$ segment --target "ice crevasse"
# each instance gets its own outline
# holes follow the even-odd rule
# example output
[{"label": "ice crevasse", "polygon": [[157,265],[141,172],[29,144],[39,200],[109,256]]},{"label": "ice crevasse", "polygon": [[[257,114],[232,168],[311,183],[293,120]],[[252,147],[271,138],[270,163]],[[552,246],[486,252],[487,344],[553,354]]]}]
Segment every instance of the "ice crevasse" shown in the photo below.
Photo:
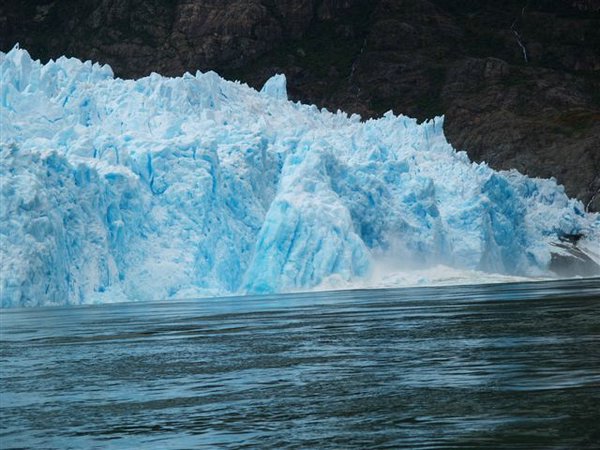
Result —
[{"label": "ice crevasse", "polygon": [[568,198],[555,180],[531,179],[514,171],[496,172],[484,164],[471,163],[465,152],[456,152],[444,139],[442,117],[418,125],[414,119],[389,113],[375,121],[287,101],[284,75],[271,77],[260,93],[239,82],[226,81],[213,72],[169,78],[154,74],[138,80],[115,79],[109,66],[65,58],[43,64],[33,60],[25,50],[17,48],[1,54],[0,245],[0,292],[2,307],[179,298],[240,293],[282,292],[323,287],[334,279],[350,285],[368,280],[382,266],[397,270],[442,265],[456,269],[525,276],[548,276],[552,251],[563,236],[577,235],[589,243],[600,242],[600,217],[586,212],[580,202]]}]

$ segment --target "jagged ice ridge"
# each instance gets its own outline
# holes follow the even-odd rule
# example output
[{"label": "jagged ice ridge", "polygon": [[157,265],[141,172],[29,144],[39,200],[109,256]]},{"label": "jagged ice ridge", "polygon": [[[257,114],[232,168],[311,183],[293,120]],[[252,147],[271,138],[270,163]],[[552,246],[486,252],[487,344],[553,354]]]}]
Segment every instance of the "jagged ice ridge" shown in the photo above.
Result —
[{"label": "jagged ice ridge", "polygon": [[1,270],[0,298],[3,307],[32,305],[162,299],[240,293],[264,293],[316,288],[336,279],[350,284],[368,280],[381,265],[398,270],[442,264],[455,268],[527,276],[547,275],[554,243],[561,235],[582,234],[592,243],[600,238],[600,217],[585,213],[580,202],[568,198],[554,180],[531,179],[514,171],[496,172],[484,164],[471,163],[464,152],[456,152],[444,138],[441,117],[418,125],[414,119],[388,113],[381,119],[362,122],[360,118],[288,101],[284,75],[271,77],[260,93],[239,82],[228,82],[212,72],[168,78],[154,74],[138,80],[115,79],[110,67],[63,57],[43,65],[25,51],[16,47],[7,54],[1,53],[0,246]]}]

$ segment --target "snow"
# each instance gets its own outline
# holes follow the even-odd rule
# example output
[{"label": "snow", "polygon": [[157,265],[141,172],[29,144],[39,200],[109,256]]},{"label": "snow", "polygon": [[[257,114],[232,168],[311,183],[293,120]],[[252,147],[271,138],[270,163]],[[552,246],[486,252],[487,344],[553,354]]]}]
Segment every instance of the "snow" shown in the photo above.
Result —
[{"label": "snow", "polygon": [[443,266],[464,278],[466,273],[524,277],[547,277],[553,245],[564,234],[582,234],[589,249],[600,239],[600,216],[586,213],[580,202],[568,198],[554,180],[530,179],[514,171],[498,173],[484,164],[471,163],[464,152],[457,152],[445,141],[442,117],[420,124],[413,119],[388,113],[380,119],[362,122],[360,118],[287,101],[285,76],[276,74],[259,92],[237,82],[226,81],[213,72],[167,78],[154,74],[136,81],[115,79],[110,67],[63,57],[43,65],[17,47],[0,57],[2,75],[0,115],[1,133],[0,166],[0,296],[2,307],[162,299],[317,289],[333,284],[340,286],[398,285]]}]

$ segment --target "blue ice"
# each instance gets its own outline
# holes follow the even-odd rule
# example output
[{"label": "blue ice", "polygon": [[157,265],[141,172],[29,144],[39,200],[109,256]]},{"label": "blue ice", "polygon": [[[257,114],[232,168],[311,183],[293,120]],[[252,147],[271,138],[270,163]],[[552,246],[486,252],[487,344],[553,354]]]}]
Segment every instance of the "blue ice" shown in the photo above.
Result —
[{"label": "blue ice", "polygon": [[115,78],[110,67],[63,57],[45,64],[32,60],[26,51],[17,47],[1,56],[0,247],[0,298],[2,307],[162,299],[247,293],[269,293],[318,288],[333,277],[350,283],[370,278],[380,262],[399,268],[446,266],[461,269],[525,276],[546,276],[555,242],[565,234],[581,234],[594,243],[600,238],[599,215],[586,213],[580,202],[569,198],[555,180],[531,179],[514,171],[496,172],[484,164],[472,163],[464,152],[458,152],[445,141],[441,116],[418,125],[414,119],[387,113],[381,119],[364,121],[339,111],[335,113],[287,100],[285,75],[276,75],[258,92],[241,83],[227,81],[212,72],[168,78],[155,74],[135,81]]}]

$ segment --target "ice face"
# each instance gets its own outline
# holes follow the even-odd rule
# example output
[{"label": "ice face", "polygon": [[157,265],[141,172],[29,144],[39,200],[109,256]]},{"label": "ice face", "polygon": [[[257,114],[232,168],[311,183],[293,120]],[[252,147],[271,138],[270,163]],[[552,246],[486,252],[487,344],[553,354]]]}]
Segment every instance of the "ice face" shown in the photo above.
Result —
[{"label": "ice face", "polygon": [[275,99],[287,100],[287,84],[285,75],[281,74],[278,74],[273,76],[266,82],[260,92]]},{"label": "ice face", "polygon": [[361,122],[360,118],[287,101],[284,75],[274,76],[259,93],[240,83],[225,81],[212,72],[168,78],[153,74],[137,81],[115,79],[110,67],[64,58],[43,65],[31,59],[26,51],[16,48],[0,57],[2,72],[1,100],[0,211],[1,302],[4,307],[29,305],[163,299],[251,292],[279,292],[320,287],[335,279],[348,285],[369,279],[377,265],[399,269],[444,266],[520,276],[548,274],[553,242],[563,235],[583,234],[590,243],[600,238],[600,219],[566,196],[562,187],[551,180],[530,179],[516,172],[495,172],[485,165],[471,163],[464,152],[457,152],[444,140],[442,117],[419,125],[413,119],[388,113],[380,119]]}]

